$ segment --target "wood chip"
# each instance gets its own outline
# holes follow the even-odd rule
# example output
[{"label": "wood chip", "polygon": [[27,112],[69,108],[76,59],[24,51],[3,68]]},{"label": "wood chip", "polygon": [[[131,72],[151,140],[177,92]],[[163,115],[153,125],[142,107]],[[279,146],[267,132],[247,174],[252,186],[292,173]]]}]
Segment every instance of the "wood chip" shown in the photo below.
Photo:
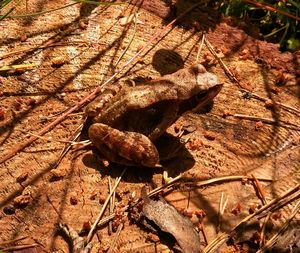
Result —
[{"label": "wood chip", "polygon": [[215,140],[216,138],[216,133],[211,131],[205,131],[204,133],[204,137],[209,140]]},{"label": "wood chip", "polygon": [[19,208],[23,208],[27,206],[30,202],[31,201],[31,197],[28,195],[19,195],[21,196],[17,196],[14,200],[14,206]]}]

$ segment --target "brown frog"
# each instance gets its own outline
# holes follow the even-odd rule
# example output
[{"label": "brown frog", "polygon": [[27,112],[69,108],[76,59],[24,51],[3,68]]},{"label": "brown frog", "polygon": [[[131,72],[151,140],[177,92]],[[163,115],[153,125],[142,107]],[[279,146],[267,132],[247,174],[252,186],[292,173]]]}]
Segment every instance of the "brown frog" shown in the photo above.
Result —
[{"label": "brown frog", "polygon": [[[166,130],[170,126],[185,112],[189,110],[197,110],[217,95],[222,86],[219,82],[217,76],[208,72],[202,65],[198,64],[184,69],[179,70],[176,72],[134,87],[126,86],[121,89],[107,104],[103,105],[101,98],[89,104],[86,109],[87,115],[93,118],[93,123],[89,128],[88,132],[90,140],[107,159],[120,164],[135,166],[141,165],[149,167],[154,167],[159,166],[159,155],[154,143]],[[99,103],[103,108],[99,112]]]}]

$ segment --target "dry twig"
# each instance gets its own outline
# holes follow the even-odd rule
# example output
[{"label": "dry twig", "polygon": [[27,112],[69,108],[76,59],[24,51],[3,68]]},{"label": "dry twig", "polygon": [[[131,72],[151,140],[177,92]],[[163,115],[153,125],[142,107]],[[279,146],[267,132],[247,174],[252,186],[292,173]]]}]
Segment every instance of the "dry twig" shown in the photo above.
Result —
[{"label": "dry twig", "polygon": [[1,66],[0,68],[0,72],[12,70],[20,70],[21,68],[21,70],[25,69],[23,70],[31,69],[37,66],[37,64],[33,63],[25,64],[13,65],[9,65]]},{"label": "dry twig", "polygon": [[126,170],[126,167],[122,172],[120,176],[117,179],[115,184],[105,202],[103,205],[101,210],[89,233],[87,237],[87,242],[88,244],[91,240],[98,223],[99,223],[100,220],[110,200],[110,199],[115,191],[118,185],[121,180],[122,177]]},{"label": "dry twig", "polygon": [[134,17],[134,30],[131,38],[130,39],[129,43],[128,44],[120,56],[115,64],[116,67],[118,64],[126,53],[132,43],[134,38],[136,34],[137,26],[137,15],[135,12]]},{"label": "dry twig", "polygon": [[59,228],[68,236],[72,244],[73,252],[76,253],[88,253],[90,252],[92,248],[92,244],[90,243],[89,242],[86,246],[85,243],[84,238],[79,236],[77,232],[72,228],[64,224],[59,224]]},{"label": "dry twig", "polygon": [[269,124],[276,124],[283,123],[279,125],[282,127],[289,128],[291,129],[300,131],[300,129],[299,125],[287,122],[280,120],[276,120],[268,118],[254,116],[241,114],[232,114],[234,115],[229,115],[238,118],[250,120],[259,121]]},{"label": "dry twig", "polygon": [[261,186],[257,178],[252,174],[251,176],[252,176],[254,183],[254,184],[256,188],[260,198],[262,201],[263,205],[266,205],[267,203],[265,197],[265,195]]},{"label": "dry twig", "polygon": [[[210,42],[205,38],[204,41],[209,50],[213,55],[219,62],[221,66],[230,79],[236,83],[242,92],[247,93],[249,93],[249,91],[245,89],[242,88],[240,83],[239,81],[230,70],[226,65],[222,59],[218,56]],[[278,102],[274,102],[274,104],[280,106],[285,109],[289,111],[291,111],[295,113],[300,114],[300,111],[297,109],[285,104]],[[269,99],[254,93],[250,93],[251,97],[255,98],[261,101],[265,102]]]},{"label": "dry twig", "polygon": [[199,60],[200,55],[203,48],[204,43],[205,39],[205,34],[203,34],[202,37],[201,41],[197,54],[196,58],[196,62],[200,61]]},{"label": "dry twig", "polygon": [[5,241],[0,242],[0,247],[4,247],[6,245],[18,242],[19,241],[23,240],[28,238],[28,236],[22,236],[22,237],[11,240]]},{"label": "dry twig", "polygon": [[224,202],[224,193],[222,192],[219,205],[218,222],[217,232],[221,231],[222,221],[226,206],[227,206],[228,198],[228,197],[227,195]]},{"label": "dry twig", "polygon": [[[162,191],[162,190],[172,186],[173,185],[180,179],[182,178],[182,175],[179,175],[168,182],[168,183],[153,190],[148,193],[147,194],[148,197],[150,197],[156,194],[157,194]],[[97,226],[101,226],[105,224],[115,217],[115,213],[109,215],[98,222]],[[128,205],[124,207],[124,211],[128,210],[129,206],[130,205]],[[139,199],[132,205],[134,205],[138,204],[141,199]]]},{"label": "dry twig", "polygon": [[[252,177],[244,176],[225,176],[223,177],[219,177],[206,180],[203,180],[199,182],[197,182],[196,186],[200,187],[216,183],[232,181],[238,181],[243,180],[241,181],[253,180],[253,178]],[[257,178],[258,180],[263,181],[271,182],[274,180],[267,178]],[[193,183],[195,182],[184,182],[187,184]]]},{"label": "dry twig", "polygon": [[5,252],[8,251],[6,252],[11,251],[15,251],[25,249],[23,250],[27,249],[32,248],[40,245],[37,244],[31,244],[27,245],[20,245],[14,246],[3,248],[1,249],[0,247],[1,251]]},{"label": "dry twig", "polygon": [[[225,177],[215,178],[211,179],[202,181],[201,182],[196,185],[198,186],[204,186],[216,183],[231,181],[243,180],[253,180],[253,179],[246,176],[229,176]],[[165,189],[171,187],[181,179],[183,179],[183,175],[181,174],[171,180],[166,184],[156,188],[149,192],[147,195],[149,197],[153,196]],[[101,226],[105,224],[115,217],[115,213],[114,213],[110,215],[109,215],[102,219],[98,222],[97,226]],[[257,178],[258,180],[270,182],[272,181],[272,179],[264,178]],[[124,207],[124,211],[128,210],[129,206],[128,205]],[[135,204],[139,203],[140,199],[133,203]],[[186,184],[192,182],[183,182]]]},{"label": "dry twig", "polygon": [[118,227],[114,238],[107,253],[109,253],[113,252],[114,249],[119,238],[121,232],[124,226],[124,225],[122,222]]},{"label": "dry twig", "polygon": [[[109,214],[112,214],[115,206],[115,191],[114,191],[111,198],[110,197]],[[108,177],[109,189],[110,194],[112,191],[112,187],[111,176]],[[109,234],[112,234],[112,221],[110,221],[109,224],[108,230]]]},{"label": "dry twig", "polygon": [[200,230],[202,233],[204,241],[206,246],[208,245],[208,237],[206,232],[205,231],[205,226],[203,222],[201,222],[200,227],[201,225],[201,230]]},{"label": "dry twig", "polygon": [[287,229],[290,224],[291,221],[299,211],[300,209],[300,202],[299,200],[293,209],[289,217],[288,218],[275,235],[271,238],[269,240],[266,244],[257,251],[257,253],[262,253],[271,248],[276,242],[279,236]]},{"label": "dry twig", "polygon": [[26,48],[13,51],[7,52],[9,53],[0,54],[0,59],[2,59],[18,54],[20,54],[28,52],[32,50],[44,49],[50,47],[60,47],[74,45],[79,45],[84,46],[82,45],[87,45],[87,43],[82,41],[73,41],[75,42],[56,43],[48,44],[46,43],[39,46],[30,47],[26,47]]},{"label": "dry twig", "polygon": [[[210,253],[214,252],[232,236],[235,231],[243,225],[254,217],[259,215],[263,213],[264,211],[273,209],[279,206],[280,205],[280,201],[286,198],[296,192],[300,190],[300,184],[299,184],[292,188],[287,191],[282,195],[279,197],[274,199],[252,214],[246,217],[234,227],[231,231],[227,233],[223,233],[219,235],[204,249],[204,253]],[[300,197],[300,193],[299,192],[296,196],[296,197]]]},{"label": "dry twig", "polygon": [[[263,205],[266,205],[267,203],[265,196],[265,194],[259,182],[255,176],[253,174],[252,177],[254,180],[254,186],[256,187],[259,197],[261,200]],[[268,222],[271,216],[271,213],[268,213],[267,217],[264,219],[262,229],[260,236],[260,245],[263,245],[265,240],[265,234],[267,222]]]}]

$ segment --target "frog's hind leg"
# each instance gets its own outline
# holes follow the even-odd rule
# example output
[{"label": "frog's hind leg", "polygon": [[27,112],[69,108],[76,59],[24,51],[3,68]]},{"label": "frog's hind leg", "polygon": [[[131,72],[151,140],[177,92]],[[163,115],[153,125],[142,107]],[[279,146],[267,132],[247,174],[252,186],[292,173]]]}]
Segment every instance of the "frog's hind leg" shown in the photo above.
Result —
[{"label": "frog's hind leg", "polygon": [[100,123],[94,123],[89,129],[89,137],[92,142],[100,151],[106,158],[112,161],[120,164],[137,166],[138,165],[142,165],[148,167],[156,167],[159,163],[159,156],[158,152],[156,148],[149,138],[142,134],[134,132],[124,132],[113,128],[107,125]]}]

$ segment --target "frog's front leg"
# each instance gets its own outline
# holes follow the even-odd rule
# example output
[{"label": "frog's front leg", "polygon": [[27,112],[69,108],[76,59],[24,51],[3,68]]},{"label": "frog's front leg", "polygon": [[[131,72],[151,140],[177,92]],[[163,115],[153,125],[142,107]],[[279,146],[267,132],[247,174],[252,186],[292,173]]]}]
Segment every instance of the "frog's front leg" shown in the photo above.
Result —
[{"label": "frog's front leg", "polygon": [[162,111],[161,120],[153,130],[148,136],[148,138],[152,141],[154,141],[158,139],[167,129],[169,127],[177,120],[178,116],[178,114],[179,106],[177,102],[173,100],[172,100],[165,102],[165,109]]},{"label": "frog's front leg", "polygon": [[142,165],[148,167],[155,167],[159,165],[159,156],[158,152],[156,148],[149,138],[142,134],[135,132],[121,131],[111,127],[105,124],[99,123],[94,123],[89,129],[88,133],[91,141],[106,158],[112,161],[120,164],[131,165]]}]

